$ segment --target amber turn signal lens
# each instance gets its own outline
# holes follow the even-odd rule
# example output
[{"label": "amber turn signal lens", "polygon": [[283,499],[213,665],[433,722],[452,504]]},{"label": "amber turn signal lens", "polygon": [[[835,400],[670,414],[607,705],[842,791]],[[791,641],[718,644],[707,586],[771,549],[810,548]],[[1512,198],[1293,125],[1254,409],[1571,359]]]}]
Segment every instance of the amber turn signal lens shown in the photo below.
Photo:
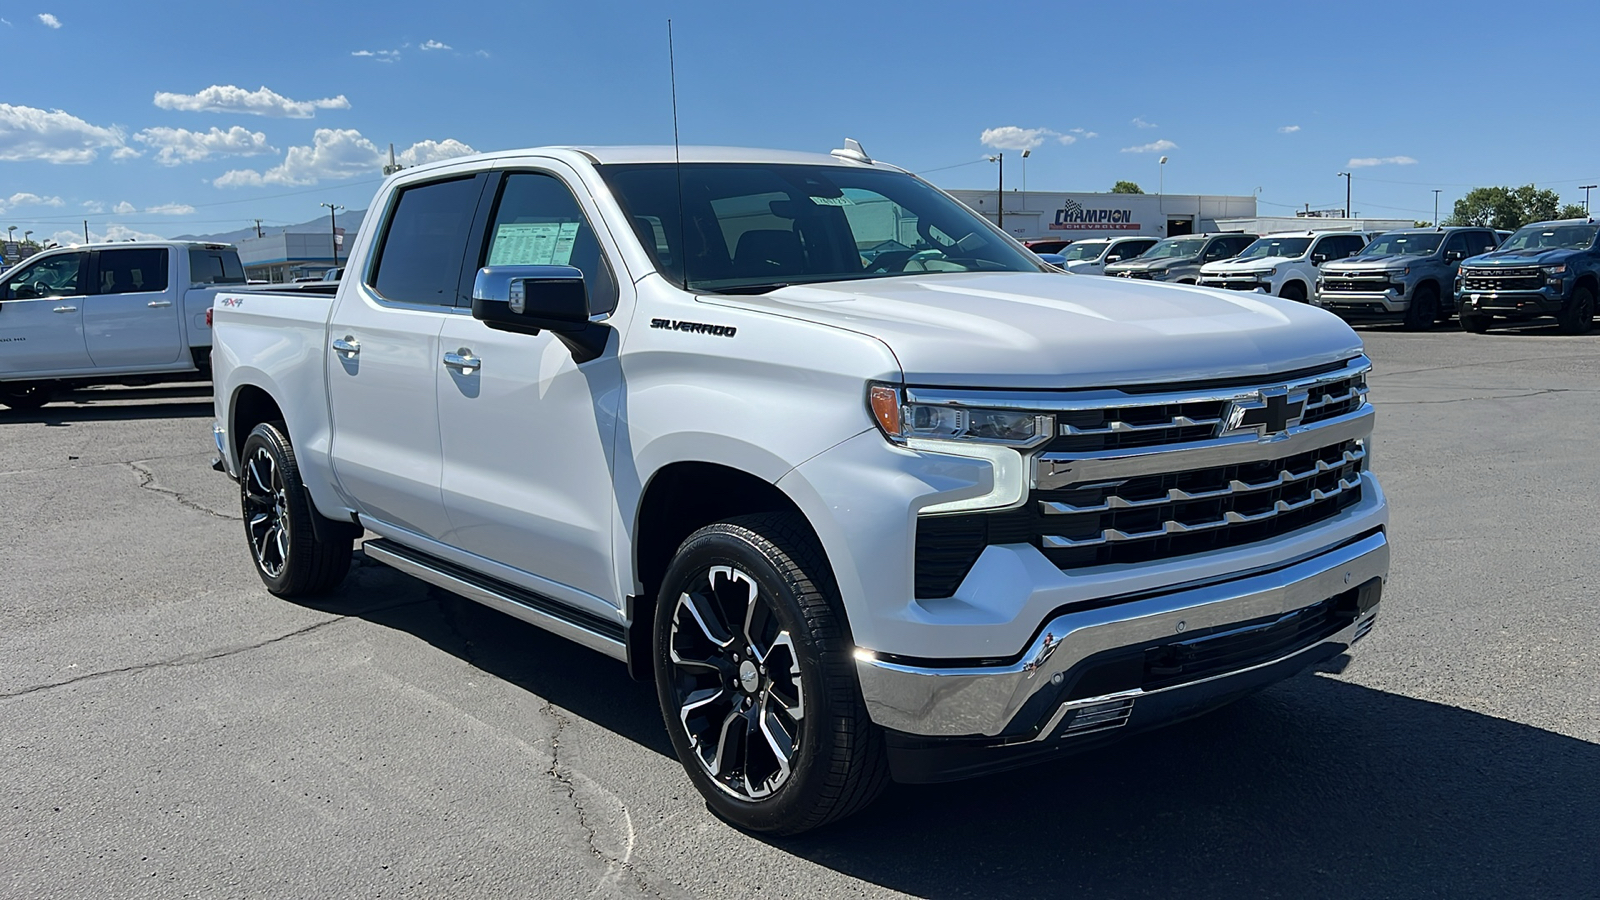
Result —
[{"label": "amber turn signal lens", "polygon": [[869,403],[876,422],[886,435],[897,438],[902,435],[901,408],[900,397],[897,389],[886,385],[874,385],[870,388]]}]

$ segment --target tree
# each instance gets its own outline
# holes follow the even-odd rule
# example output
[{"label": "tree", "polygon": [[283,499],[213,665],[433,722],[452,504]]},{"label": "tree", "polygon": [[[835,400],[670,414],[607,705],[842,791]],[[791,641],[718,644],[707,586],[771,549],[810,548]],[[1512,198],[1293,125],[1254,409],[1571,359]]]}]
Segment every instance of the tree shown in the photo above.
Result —
[{"label": "tree", "polygon": [[1118,180],[1111,189],[1111,193],[1118,194],[1144,194],[1145,192],[1135,182],[1123,180]]},{"label": "tree", "polygon": [[1541,190],[1531,183],[1517,188],[1503,187],[1475,188],[1455,202],[1451,216],[1445,221],[1445,225],[1471,225],[1513,230],[1529,223],[1564,218],[1580,218],[1585,215],[1582,207],[1575,204],[1562,205],[1558,194],[1553,190]]}]

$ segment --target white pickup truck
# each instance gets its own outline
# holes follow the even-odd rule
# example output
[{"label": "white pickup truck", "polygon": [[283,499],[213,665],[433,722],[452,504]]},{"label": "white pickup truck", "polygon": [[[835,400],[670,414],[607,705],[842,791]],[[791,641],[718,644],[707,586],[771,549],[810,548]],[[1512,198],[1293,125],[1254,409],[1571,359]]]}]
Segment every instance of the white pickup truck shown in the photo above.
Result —
[{"label": "white pickup truck", "polygon": [[144,241],[85,245],[44,251],[24,261],[0,277],[0,403],[17,409],[37,409],[63,389],[102,383],[140,384],[159,381],[209,378],[211,334],[207,319],[218,285],[242,285],[247,281],[236,250],[229,245],[187,242]]},{"label": "white pickup truck", "polygon": [[[947,194],[849,143],[831,156],[718,148],[655,148],[545,148],[480,155],[404,170],[383,183],[334,296],[295,292],[221,295],[214,319],[217,466],[239,481],[248,550],[268,591],[294,597],[339,585],[364,528],[366,557],[580,642],[654,681],[670,738],[691,780],[718,814],[746,829],[793,834],[859,810],[890,780],[938,782],[1051,758],[1202,712],[1346,651],[1372,627],[1388,570],[1387,503],[1366,464],[1373,418],[1360,339],[1331,313],[1275,298],[1129,280],[1074,278],[1051,268]],[[906,248],[862,255],[892,239]]]},{"label": "white pickup truck", "polygon": [[1356,232],[1321,232],[1306,231],[1272,234],[1261,237],[1235,257],[1202,265],[1197,284],[1204,287],[1261,292],[1300,302],[1309,302],[1318,277],[1319,267],[1326,262],[1345,259],[1359,253],[1370,239],[1368,234]]}]

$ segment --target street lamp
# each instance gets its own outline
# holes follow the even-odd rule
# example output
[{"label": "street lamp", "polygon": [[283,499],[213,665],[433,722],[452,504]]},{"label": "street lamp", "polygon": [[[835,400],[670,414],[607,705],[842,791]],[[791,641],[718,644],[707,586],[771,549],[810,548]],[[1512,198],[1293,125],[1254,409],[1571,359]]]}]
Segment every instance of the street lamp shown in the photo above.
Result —
[{"label": "street lamp", "polygon": [[1345,177],[1347,182],[1347,203],[1344,211],[1346,218],[1351,217],[1351,173],[1347,172],[1341,172],[1335,177]]},{"label": "street lamp", "polygon": [[14,240],[14,233],[16,229],[16,226],[8,226],[8,236],[7,238],[8,242]]},{"label": "street lamp", "polygon": [[24,234],[24,243],[28,243],[31,235],[33,232],[30,230],[26,230]]},{"label": "street lamp", "polygon": [[1003,151],[996,154],[986,157],[989,161],[998,163],[998,173],[999,177],[997,191],[997,225],[1004,231],[1003,220]]},{"label": "street lamp", "polygon": [[1436,230],[1440,227],[1438,211],[1439,198],[1441,191],[1440,189],[1433,189],[1434,196],[1434,223]]},{"label": "street lamp", "polygon": [[1168,160],[1168,156],[1160,156],[1158,163],[1158,195],[1164,195],[1164,167]]},{"label": "street lamp", "polygon": [[1592,185],[1582,185],[1581,188],[1585,190],[1585,209],[1586,217],[1590,214],[1590,190],[1600,186],[1600,185],[1590,184]]},{"label": "street lamp", "polygon": [[330,238],[333,251],[333,266],[338,267],[338,240],[336,222],[336,212],[346,208],[341,205],[336,205],[324,202],[318,205],[330,209]]}]

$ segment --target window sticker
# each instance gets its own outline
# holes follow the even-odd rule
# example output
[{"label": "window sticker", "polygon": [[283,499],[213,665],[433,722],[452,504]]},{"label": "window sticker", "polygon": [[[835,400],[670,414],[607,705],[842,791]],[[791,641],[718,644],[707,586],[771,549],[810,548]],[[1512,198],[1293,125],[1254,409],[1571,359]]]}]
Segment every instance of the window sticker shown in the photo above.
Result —
[{"label": "window sticker", "polygon": [[824,206],[844,207],[856,205],[850,197],[842,195],[838,197],[832,197],[810,196],[811,201],[817,205]]},{"label": "window sticker", "polygon": [[569,265],[580,223],[576,222],[548,222],[544,223],[508,223],[497,226],[487,265]]}]

